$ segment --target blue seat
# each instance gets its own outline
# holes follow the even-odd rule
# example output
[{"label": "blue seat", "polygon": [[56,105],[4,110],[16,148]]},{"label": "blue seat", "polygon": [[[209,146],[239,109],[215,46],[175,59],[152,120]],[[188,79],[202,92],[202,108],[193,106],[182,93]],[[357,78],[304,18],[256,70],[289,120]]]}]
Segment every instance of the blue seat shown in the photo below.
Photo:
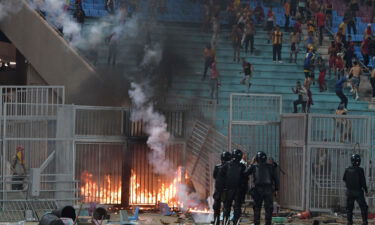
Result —
[{"label": "blue seat", "polygon": [[128,219],[128,220],[132,221],[136,221],[139,220],[139,209],[141,208],[137,207],[136,206],[133,216],[129,216]]}]

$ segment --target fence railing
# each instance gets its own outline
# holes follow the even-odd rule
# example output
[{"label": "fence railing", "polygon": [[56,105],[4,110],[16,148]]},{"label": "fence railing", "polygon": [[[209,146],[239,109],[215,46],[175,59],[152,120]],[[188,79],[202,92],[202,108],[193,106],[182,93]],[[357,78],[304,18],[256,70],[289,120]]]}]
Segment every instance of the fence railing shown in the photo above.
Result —
[{"label": "fence railing", "polygon": [[[281,174],[281,202],[282,206],[300,210],[307,209],[314,211],[327,212],[338,207],[345,207],[345,185],[342,179],[345,170],[350,164],[350,156],[354,153],[360,154],[362,158],[361,166],[365,169],[369,188],[374,186],[372,159],[372,120],[371,116],[354,116],[311,114],[282,114],[281,126],[280,166],[286,174]],[[369,207],[375,207],[373,199],[375,195],[371,194],[369,197]]]}]

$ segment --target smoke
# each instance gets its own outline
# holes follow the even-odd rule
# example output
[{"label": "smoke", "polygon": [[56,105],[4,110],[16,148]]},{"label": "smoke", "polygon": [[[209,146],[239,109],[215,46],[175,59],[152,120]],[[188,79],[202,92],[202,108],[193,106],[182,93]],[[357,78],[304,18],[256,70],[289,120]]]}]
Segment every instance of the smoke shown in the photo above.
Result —
[{"label": "smoke", "polygon": [[131,90],[129,90],[129,95],[133,102],[133,107],[131,115],[131,121],[142,121],[145,127],[145,131],[148,136],[147,144],[152,151],[149,156],[149,159],[156,172],[162,174],[167,174],[171,172],[172,167],[170,162],[166,159],[165,155],[167,146],[170,142],[170,134],[167,130],[167,125],[165,121],[165,117],[161,114],[155,111],[154,107],[152,103],[148,102],[149,100],[147,96],[144,92],[141,86],[135,83],[131,83]]},{"label": "smoke", "polygon": [[12,13],[16,13],[21,9],[22,5],[21,6],[20,2],[12,0],[2,0],[4,1],[0,1],[0,21],[6,17],[10,14]]}]

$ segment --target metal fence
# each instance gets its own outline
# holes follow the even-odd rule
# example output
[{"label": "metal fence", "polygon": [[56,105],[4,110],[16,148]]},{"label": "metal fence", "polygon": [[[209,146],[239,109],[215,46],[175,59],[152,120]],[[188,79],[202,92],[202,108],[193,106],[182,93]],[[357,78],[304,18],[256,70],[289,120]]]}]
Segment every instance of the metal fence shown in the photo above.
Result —
[{"label": "metal fence", "polygon": [[[374,186],[372,176],[371,155],[371,117],[360,116],[327,115],[313,114],[283,114],[281,121],[281,136],[280,167],[286,173],[281,175],[281,204],[286,207],[302,210],[307,209],[314,211],[327,212],[337,208],[345,208],[345,186],[342,180],[345,169],[350,165],[350,157],[352,153],[359,153],[362,157],[362,165],[366,172],[368,179],[370,188]],[[369,206],[374,208],[373,193],[369,198]]]},{"label": "metal fence", "polygon": [[274,158],[278,160],[279,152],[279,140],[280,120],[280,116],[282,112],[282,99],[281,95],[246,94],[234,93],[230,95],[229,132],[229,142],[238,144],[242,146],[244,151],[248,154],[254,155],[258,151],[263,151]]}]

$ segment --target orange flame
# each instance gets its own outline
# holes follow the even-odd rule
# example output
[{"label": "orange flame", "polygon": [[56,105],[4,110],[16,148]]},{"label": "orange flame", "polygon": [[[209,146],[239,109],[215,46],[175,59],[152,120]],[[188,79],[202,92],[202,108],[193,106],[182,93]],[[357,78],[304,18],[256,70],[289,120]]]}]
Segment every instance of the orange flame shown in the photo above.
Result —
[{"label": "orange flame", "polygon": [[167,203],[170,207],[171,206],[175,207],[179,205],[177,193],[178,193],[178,187],[181,182],[181,166],[175,174],[173,179],[170,183],[166,183],[162,182],[160,185],[161,180],[159,178],[158,181],[159,185],[156,188],[152,187],[152,191],[142,187],[137,179],[137,174],[135,174],[133,170],[131,171],[130,186],[130,204],[133,205],[155,205],[159,202]]},{"label": "orange flame", "polygon": [[85,171],[81,174],[81,184],[80,193],[83,198],[83,202],[98,202],[102,204],[121,204],[121,196],[122,188],[121,179],[116,179],[120,182],[115,182],[116,180],[114,176],[106,175],[104,176],[104,180],[99,184],[94,178],[93,174]]}]

